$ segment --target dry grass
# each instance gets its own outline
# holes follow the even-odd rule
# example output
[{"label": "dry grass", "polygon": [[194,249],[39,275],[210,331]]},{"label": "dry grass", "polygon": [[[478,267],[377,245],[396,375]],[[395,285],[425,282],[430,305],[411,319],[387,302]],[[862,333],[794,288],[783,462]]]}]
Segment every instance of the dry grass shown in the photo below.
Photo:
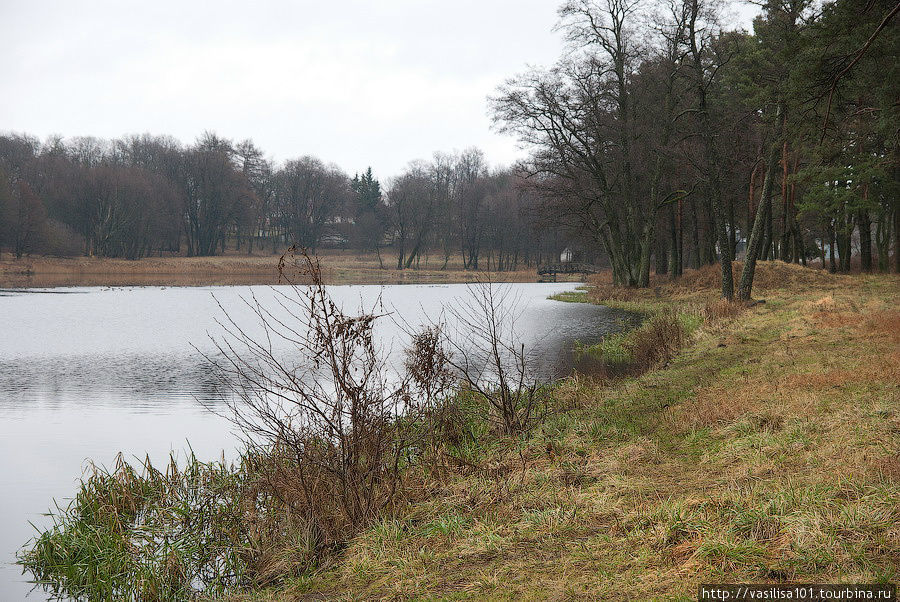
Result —
[{"label": "dry grass", "polygon": [[[754,290],[763,291],[782,289],[796,291],[811,288],[824,288],[837,285],[840,281],[847,281],[850,277],[833,275],[824,270],[804,267],[797,264],[786,263],[779,260],[757,262],[753,285]],[[667,283],[671,291],[688,291],[717,290],[720,285],[721,269],[717,263],[694,270],[686,270],[680,279]],[[734,262],[733,273],[737,282],[743,268],[743,262]]]},{"label": "dry grass", "polygon": [[893,343],[900,343],[900,310],[895,309],[878,311],[868,315],[864,322],[864,328],[871,334],[875,336],[888,336]]},{"label": "dry grass", "polygon": [[[107,286],[153,285],[180,286],[278,284],[278,255],[256,255],[230,254],[216,257],[150,257],[135,261],[120,259],[80,257],[76,258],[32,257],[20,260],[0,259],[0,287]],[[335,284],[380,284],[473,282],[485,273],[464,270],[459,258],[454,257],[444,268],[442,260],[421,261],[417,269],[397,270],[391,256],[384,255],[383,269],[375,255],[327,249],[320,256],[324,276],[327,282]],[[491,278],[497,281],[532,282],[537,280],[536,268],[525,268],[514,272],[491,272]]]},{"label": "dry grass", "polygon": [[703,310],[703,316],[705,320],[709,322],[730,319],[737,317],[747,309],[746,304],[738,302],[730,301],[723,299],[720,299],[706,304]]},{"label": "dry grass", "polygon": [[736,392],[720,386],[699,391],[696,397],[672,408],[664,418],[673,428],[681,432],[686,432],[696,429],[733,423],[740,417],[759,407],[758,393],[744,386]]},{"label": "dry grass", "polygon": [[[241,599],[582,599],[694,599],[699,582],[896,582],[900,577],[900,318],[900,278],[893,276],[834,276],[777,262],[761,263],[757,291],[765,291],[766,303],[747,307],[717,302],[718,275],[712,267],[645,291],[628,291],[619,304],[649,312],[647,342],[645,362],[649,370],[638,376],[601,382],[575,377],[556,388],[548,417],[525,435],[505,438],[463,410],[453,420],[442,462],[422,463],[404,474],[404,501],[352,539],[339,561],[285,580],[278,588],[247,594]],[[677,321],[683,339],[661,357],[654,346],[670,347]]]},{"label": "dry grass", "polygon": [[[687,269],[682,276],[674,280],[664,275],[651,275],[650,286],[643,289],[616,287],[612,285],[611,272],[606,272],[589,277],[589,284],[593,285],[590,295],[595,301],[638,302],[670,300],[703,300],[710,301],[718,299],[721,271],[718,263],[695,269]],[[825,271],[777,261],[762,261],[757,263],[754,281],[754,291],[757,297],[769,291],[788,289],[793,291],[822,290],[839,287],[854,282],[854,277],[834,275]],[[741,262],[734,262],[732,269],[737,283],[743,266]]]},{"label": "dry grass", "polygon": [[760,266],[767,303],[749,308],[718,303],[715,289],[704,288],[702,274],[683,284],[627,293],[629,303],[663,311],[678,305],[706,319],[665,367],[608,385],[577,378],[562,385],[555,396],[557,412],[524,440],[507,445],[474,436],[469,442],[480,468],[420,476],[420,493],[407,507],[354,540],[341,564],[269,596],[323,595],[346,599],[396,598],[557,599],[693,599],[700,582],[850,582],[897,581],[900,556],[900,354],[897,349],[899,281],[895,276],[853,278],[797,273],[799,268],[771,263]]},{"label": "dry grass", "polygon": [[678,314],[673,311],[663,311],[647,320],[645,324],[628,343],[628,348],[634,371],[638,374],[668,362],[683,346],[685,333]]}]

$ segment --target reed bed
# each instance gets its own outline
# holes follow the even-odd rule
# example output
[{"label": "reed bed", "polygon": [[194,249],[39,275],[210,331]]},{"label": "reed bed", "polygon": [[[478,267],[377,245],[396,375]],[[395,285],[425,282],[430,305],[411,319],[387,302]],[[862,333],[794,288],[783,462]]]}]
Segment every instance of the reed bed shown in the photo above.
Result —
[{"label": "reed bed", "polygon": [[[183,257],[179,256],[149,257],[138,260],[91,257],[28,257],[18,260],[5,255],[0,259],[0,287],[104,286],[189,286],[279,284],[278,255],[227,254],[213,257]],[[395,258],[385,254],[380,263],[376,254],[329,250],[319,256],[323,272],[330,284],[371,284],[472,282],[484,276],[487,272],[466,270],[459,258],[453,257],[445,264],[434,257],[408,269],[398,271]],[[490,272],[494,281],[531,282],[537,280],[536,267],[522,266],[516,271]]]},{"label": "reed bed", "polygon": [[77,494],[66,507],[50,513],[52,525],[39,533],[19,555],[19,561],[52,596],[92,600],[168,600],[218,596],[230,591],[252,589],[310,568],[317,557],[314,541],[308,535],[308,526],[294,516],[264,483],[261,458],[248,453],[235,463],[221,461],[201,462],[192,454],[179,463],[173,455],[165,468],[154,467],[148,458],[136,466],[118,456],[111,469],[93,465],[81,482]]}]

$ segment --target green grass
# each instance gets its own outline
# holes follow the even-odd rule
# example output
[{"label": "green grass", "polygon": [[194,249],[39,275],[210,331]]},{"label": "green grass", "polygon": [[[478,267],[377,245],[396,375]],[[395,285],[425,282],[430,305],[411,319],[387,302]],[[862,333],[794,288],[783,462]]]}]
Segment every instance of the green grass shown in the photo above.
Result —
[{"label": "green grass", "polygon": [[243,552],[253,544],[241,530],[235,518],[240,515],[240,488],[248,473],[243,468],[217,462],[203,463],[191,456],[179,465],[174,461],[162,472],[147,462],[138,470],[120,458],[112,471],[99,468],[83,480],[76,496],[68,506],[50,514],[54,525],[39,534],[20,556],[20,562],[54,593],[75,597],[100,600],[129,599],[168,600],[189,597],[193,591],[192,582],[202,591],[213,594],[222,593],[241,584],[248,566]]}]

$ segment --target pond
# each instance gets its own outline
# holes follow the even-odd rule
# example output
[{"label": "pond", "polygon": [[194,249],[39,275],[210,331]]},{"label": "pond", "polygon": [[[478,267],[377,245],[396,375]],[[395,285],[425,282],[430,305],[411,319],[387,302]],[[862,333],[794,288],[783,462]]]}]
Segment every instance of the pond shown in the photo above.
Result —
[{"label": "pond", "polygon": [[[234,456],[238,440],[227,420],[204,408],[217,403],[216,379],[201,354],[215,351],[210,336],[221,335],[222,308],[251,334],[260,332],[249,308],[241,301],[253,295],[264,305],[275,308],[275,297],[284,287],[255,286],[14,289],[0,291],[0,480],[4,493],[0,498],[0,600],[45,599],[47,594],[29,584],[14,561],[16,551],[35,534],[34,527],[49,523],[44,514],[56,501],[64,507],[89,461],[110,465],[120,450],[127,459],[150,457],[154,463],[162,463],[172,451],[183,455],[189,445],[200,460]],[[533,351],[535,369],[544,377],[558,377],[571,372],[574,342],[595,343],[606,333],[621,329],[631,318],[622,312],[594,305],[553,301],[547,296],[576,288],[574,283],[506,284],[521,309],[516,327],[524,344]],[[333,286],[328,291],[347,311],[372,306],[379,297],[384,310],[414,326],[439,315],[441,310],[467,294],[467,284],[441,285]],[[394,319],[381,319],[375,334],[393,362],[402,357],[401,330]]]}]

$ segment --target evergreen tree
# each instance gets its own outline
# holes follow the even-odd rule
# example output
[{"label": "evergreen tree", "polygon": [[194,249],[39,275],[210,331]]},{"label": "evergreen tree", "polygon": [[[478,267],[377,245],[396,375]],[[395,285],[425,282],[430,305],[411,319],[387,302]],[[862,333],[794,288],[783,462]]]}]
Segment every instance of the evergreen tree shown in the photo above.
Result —
[{"label": "evergreen tree", "polygon": [[356,196],[356,207],[357,215],[376,210],[381,203],[382,199],[382,195],[380,183],[374,176],[371,167],[368,167],[362,175],[355,174],[351,182],[351,186]]}]

